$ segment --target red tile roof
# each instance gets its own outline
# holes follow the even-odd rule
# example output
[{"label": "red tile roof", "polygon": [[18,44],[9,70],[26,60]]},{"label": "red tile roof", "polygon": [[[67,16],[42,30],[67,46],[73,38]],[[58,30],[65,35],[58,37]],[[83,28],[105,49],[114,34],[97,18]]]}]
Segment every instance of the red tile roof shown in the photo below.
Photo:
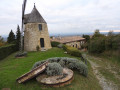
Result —
[{"label": "red tile roof", "polygon": [[82,41],[86,39],[84,38],[83,38],[80,36],[68,36],[66,37],[59,37],[51,38],[51,41],[54,41],[62,43],[66,43],[78,41]]}]

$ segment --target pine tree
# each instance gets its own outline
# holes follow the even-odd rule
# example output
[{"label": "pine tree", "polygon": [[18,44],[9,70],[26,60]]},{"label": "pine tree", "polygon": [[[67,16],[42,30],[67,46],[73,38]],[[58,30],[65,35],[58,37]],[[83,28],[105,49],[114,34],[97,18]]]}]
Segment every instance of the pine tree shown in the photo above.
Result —
[{"label": "pine tree", "polygon": [[11,30],[7,39],[7,42],[10,43],[14,43],[15,41],[15,36],[12,30]]},{"label": "pine tree", "polygon": [[16,37],[16,45],[19,50],[20,47],[20,36],[21,38],[20,28],[18,24],[17,28]]}]

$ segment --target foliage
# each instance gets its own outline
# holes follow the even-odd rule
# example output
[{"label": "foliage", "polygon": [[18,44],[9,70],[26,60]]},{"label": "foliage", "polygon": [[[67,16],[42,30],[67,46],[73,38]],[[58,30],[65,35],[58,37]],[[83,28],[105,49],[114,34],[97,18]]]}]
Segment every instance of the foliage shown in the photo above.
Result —
[{"label": "foliage", "polygon": [[56,47],[61,43],[57,42],[53,41],[55,42],[51,42],[51,46],[54,47]]},{"label": "foliage", "polygon": [[[57,90],[55,89],[57,88],[47,87],[43,86],[42,84],[38,84],[38,82],[34,79],[31,80],[23,84],[18,84],[15,80],[23,74],[29,71],[31,67],[34,63],[40,61],[48,59],[46,58],[59,57],[71,57],[70,55],[66,54],[64,54],[64,50],[57,48],[53,48],[49,50],[48,50],[45,52],[28,52],[28,56],[25,58],[14,58],[15,53],[12,54],[8,57],[3,60],[0,61],[0,90],[2,90],[4,88],[10,88],[12,90],[43,90],[44,87],[47,90]],[[77,72],[75,70],[74,75],[74,79],[71,84],[64,87],[59,88],[56,89],[58,90],[71,90],[71,85],[73,90],[90,90],[88,89],[95,90],[102,90],[102,88],[100,86],[98,81],[93,73],[93,71],[89,63],[88,64],[89,73],[88,78],[86,78],[82,76]]]},{"label": "foliage", "polygon": [[90,41],[89,46],[89,52],[92,53],[100,53],[104,52],[105,48],[105,39],[101,37],[102,38],[95,38]]},{"label": "foliage", "polygon": [[4,41],[1,35],[0,37],[0,42],[4,42]]},{"label": "foliage", "polygon": [[88,49],[88,47],[90,40],[90,35],[84,35],[83,33],[83,38],[87,39],[86,40],[86,41],[82,46],[81,44],[81,48],[83,48],[84,50],[84,48]]},{"label": "foliage", "polygon": [[[42,64],[46,61],[48,61],[50,63],[57,63],[61,65],[62,67],[66,67],[71,69],[76,70],[81,74],[85,76],[89,75],[88,74],[87,64],[86,66],[83,62],[78,60],[79,59],[65,57],[56,57],[54,58],[49,58],[49,59],[37,62],[34,64],[32,69],[33,69]],[[51,73],[51,72],[50,71],[50,73]]]},{"label": "foliage", "polygon": [[90,42],[88,46],[90,46],[88,48],[90,53],[94,53],[98,54],[108,51],[119,50],[120,52],[120,34],[115,34],[111,31],[109,32],[107,36],[100,34],[99,30],[96,30],[93,36],[90,40]]},{"label": "foliage", "polygon": [[106,40],[105,45],[106,43],[105,47],[106,45],[106,50],[116,50],[120,48],[120,34],[116,35],[112,32],[109,32],[107,38],[106,36]]},{"label": "foliage", "polygon": [[100,33],[99,29],[96,29],[92,37],[92,39],[103,37],[104,37],[104,35]]},{"label": "foliage", "polygon": [[15,57],[22,57],[27,56],[27,52],[20,52],[16,54]]},{"label": "foliage", "polygon": [[54,62],[53,63],[49,63],[46,70],[47,75],[51,76],[62,75],[63,71],[63,67],[60,67],[62,66],[58,63]]},{"label": "foliage", "polygon": [[15,36],[12,30],[11,30],[7,39],[7,42],[10,43],[14,43],[15,41]]},{"label": "foliage", "polygon": [[63,48],[63,44],[60,44],[56,46],[59,48]]},{"label": "foliage", "polygon": [[2,37],[0,35],[0,47],[4,45],[5,45],[5,43]]},{"label": "foliage", "polygon": [[36,47],[37,52],[38,51],[39,51],[40,48],[38,44]]},{"label": "foliage", "polygon": [[88,72],[87,67],[83,62],[71,62],[73,63],[69,63],[68,67],[71,69],[75,69],[79,71],[79,73],[85,76],[87,76]]},{"label": "foliage", "polygon": [[86,42],[89,42],[90,38],[90,36],[88,35],[84,35],[84,33],[82,37],[86,39]]},{"label": "foliage", "polygon": [[67,50],[67,53],[73,56],[80,57],[81,57],[81,52],[76,48],[65,45],[64,44],[63,48],[66,52]]},{"label": "foliage", "polygon": [[11,44],[9,45],[8,45],[0,47],[0,60],[6,57],[12,53],[16,51],[16,45],[12,44]]},{"label": "foliage", "polygon": [[21,35],[20,28],[18,24],[17,28],[16,37],[16,46],[19,51],[20,46],[21,38],[20,40]]}]

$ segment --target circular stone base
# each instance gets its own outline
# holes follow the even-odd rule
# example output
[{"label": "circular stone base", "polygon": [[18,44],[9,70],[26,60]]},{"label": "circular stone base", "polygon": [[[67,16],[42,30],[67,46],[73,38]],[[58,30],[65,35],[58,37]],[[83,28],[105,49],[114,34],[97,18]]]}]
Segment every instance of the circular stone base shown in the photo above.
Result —
[{"label": "circular stone base", "polygon": [[63,71],[63,75],[56,76],[52,76],[48,77],[47,75],[39,75],[36,79],[37,81],[45,85],[46,85],[54,87],[60,87],[71,83],[73,79],[73,71],[67,68],[64,68]]}]

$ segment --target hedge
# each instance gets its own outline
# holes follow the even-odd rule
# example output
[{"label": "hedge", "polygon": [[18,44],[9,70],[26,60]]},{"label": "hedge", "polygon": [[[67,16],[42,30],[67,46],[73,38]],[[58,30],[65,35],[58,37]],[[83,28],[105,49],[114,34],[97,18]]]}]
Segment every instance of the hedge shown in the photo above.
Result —
[{"label": "hedge", "polygon": [[16,51],[17,51],[16,45],[14,44],[9,44],[11,45],[7,45],[0,47],[0,60],[4,59],[6,57],[12,53]]},{"label": "hedge", "polygon": [[76,48],[71,47],[66,45],[64,45],[63,48],[66,52],[67,50],[67,53],[73,56],[80,57],[81,57],[81,52]]}]

